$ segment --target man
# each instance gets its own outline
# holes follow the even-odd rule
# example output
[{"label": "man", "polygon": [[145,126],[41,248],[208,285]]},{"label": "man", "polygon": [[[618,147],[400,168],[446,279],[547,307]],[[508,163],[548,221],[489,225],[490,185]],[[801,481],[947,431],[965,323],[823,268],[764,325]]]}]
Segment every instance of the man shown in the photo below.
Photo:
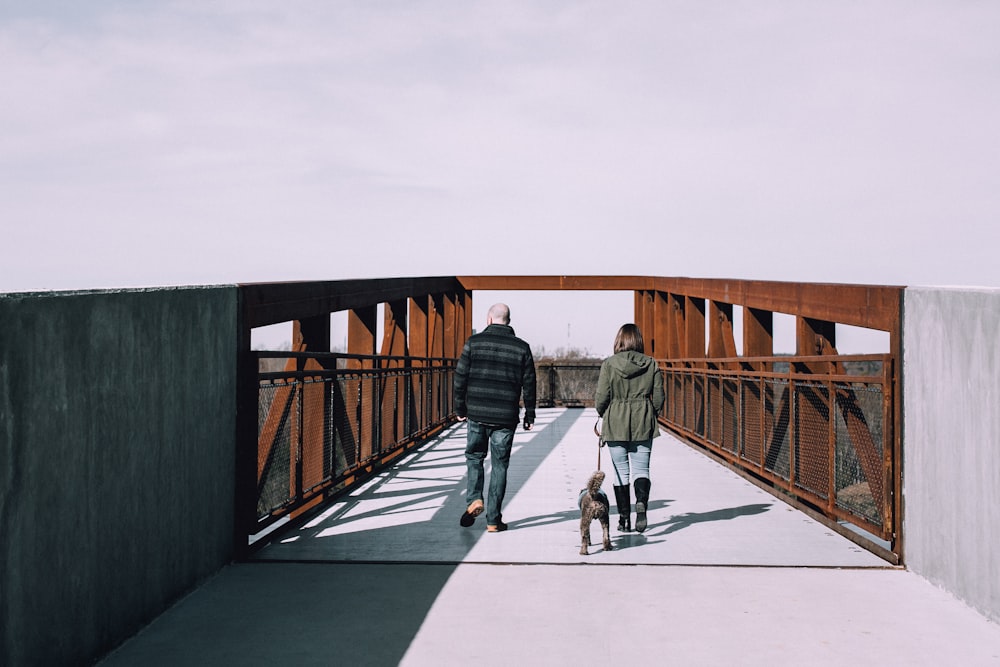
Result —
[{"label": "man", "polygon": [[[529,345],[517,337],[510,325],[510,312],[507,305],[498,302],[489,309],[486,328],[466,341],[455,370],[454,381],[454,407],[460,421],[467,421],[467,510],[461,515],[460,526],[470,527],[485,508],[488,532],[501,532],[507,529],[501,513],[514,434],[520,419],[520,402],[522,395],[525,408],[523,428],[530,431],[535,420],[536,382],[533,356]],[[491,458],[491,476],[486,506],[483,500],[484,478],[484,462],[488,450]]]}]

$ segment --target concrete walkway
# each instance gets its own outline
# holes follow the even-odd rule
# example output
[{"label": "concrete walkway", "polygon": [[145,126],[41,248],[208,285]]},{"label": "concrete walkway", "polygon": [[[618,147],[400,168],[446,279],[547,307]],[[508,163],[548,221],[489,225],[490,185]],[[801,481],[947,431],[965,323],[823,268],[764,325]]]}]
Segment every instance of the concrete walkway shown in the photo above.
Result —
[{"label": "concrete walkway", "polygon": [[[464,425],[452,428],[299,530],[289,531],[261,551],[254,562],[229,566],[105,659],[101,665],[466,665],[661,664],[694,665],[826,665],[860,663],[891,665],[1000,665],[1000,627],[919,577],[887,563],[668,435],[655,440],[651,469],[653,484],[649,527],[644,534],[612,532],[614,550],[601,550],[597,522],[589,556],[580,556],[578,493],[598,462],[593,409],[542,409],[534,430],[517,434],[503,516],[511,530],[488,535],[483,517],[470,529],[457,525],[464,506]],[[611,463],[603,450],[601,466],[610,475],[603,488],[611,495]]]}]

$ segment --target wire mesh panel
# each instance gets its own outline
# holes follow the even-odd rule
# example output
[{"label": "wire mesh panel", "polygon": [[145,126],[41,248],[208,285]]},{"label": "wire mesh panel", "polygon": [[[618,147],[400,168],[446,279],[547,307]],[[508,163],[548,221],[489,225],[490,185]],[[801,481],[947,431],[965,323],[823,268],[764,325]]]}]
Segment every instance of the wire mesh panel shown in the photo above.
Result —
[{"label": "wire mesh panel", "polygon": [[740,457],[747,464],[754,467],[763,468],[763,461],[764,442],[768,430],[764,412],[765,406],[763,395],[764,389],[764,384],[754,377],[740,379],[738,420],[746,427],[740,429]]},{"label": "wire mesh panel", "polygon": [[258,395],[258,523],[264,524],[310,502],[319,495],[336,491],[355,475],[371,470],[387,456],[445,424],[452,411],[453,361],[423,359],[408,363],[397,360],[391,368],[377,368],[374,357],[351,358],[352,369],[334,354],[315,355],[324,370],[267,372],[261,374]]},{"label": "wire mesh panel", "polygon": [[337,477],[356,467],[360,461],[360,415],[361,379],[354,374],[337,376],[331,384],[330,426],[334,451],[333,475]]},{"label": "wire mesh panel", "polygon": [[705,378],[695,374],[687,368],[668,368],[664,372],[665,408],[661,415],[667,422],[677,425],[680,429],[700,437],[704,437],[705,393]]},{"label": "wire mesh panel", "polygon": [[440,374],[440,383],[439,388],[441,396],[439,401],[441,412],[440,419],[444,420],[454,413],[454,405],[452,388],[454,381],[454,367],[450,367],[443,370]]},{"label": "wire mesh panel", "polygon": [[431,378],[432,370],[425,368],[416,368],[411,375],[411,382],[413,386],[411,409],[412,418],[418,425],[430,421],[431,391]]},{"label": "wire mesh panel", "polygon": [[274,510],[287,504],[292,495],[292,477],[294,470],[292,458],[293,423],[299,412],[296,385],[281,383],[261,387],[258,414],[258,427],[262,442],[267,442],[267,446],[258,448],[258,494],[257,517],[266,516]]},{"label": "wire mesh panel", "polygon": [[404,392],[400,391],[400,384],[401,374],[395,371],[390,371],[382,375],[380,391],[381,397],[379,402],[381,406],[380,433],[381,448],[387,449],[404,437],[404,430],[401,421],[403,417],[404,410],[400,403],[405,397]]},{"label": "wire mesh panel", "polygon": [[[788,358],[753,358],[717,368],[702,368],[702,360],[674,360],[662,362],[667,400],[661,419],[675,431],[719,453],[722,457],[814,507],[832,519],[850,522],[885,540],[896,530],[891,522],[894,463],[885,443],[892,438],[891,355],[857,355],[846,360],[815,365],[823,372],[811,372],[807,363],[790,363]],[[814,361],[818,358],[796,358]]]},{"label": "wire mesh panel", "polygon": [[737,398],[739,386],[738,382],[717,376],[711,376],[706,379],[707,392],[706,399],[706,439],[717,446],[731,452],[736,453],[738,449],[739,417]]},{"label": "wire mesh panel", "polygon": [[826,500],[829,495],[830,465],[830,392],[828,387],[818,383],[796,382],[793,406],[795,413],[794,483],[820,499]]},{"label": "wire mesh panel", "polygon": [[662,415],[665,420],[679,424],[683,423],[684,401],[684,385],[679,374],[668,368],[663,370],[663,390],[664,398]]},{"label": "wire mesh panel", "polygon": [[297,439],[300,444],[298,456],[300,487],[296,489],[296,496],[309,491],[329,481],[331,476],[330,454],[331,438],[331,431],[326,425],[325,407],[328,402],[326,396],[329,392],[329,382],[320,378],[314,379],[304,379],[301,385],[301,436]]},{"label": "wire mesh panel", "polygon": [[707,441],[718,447],[724,447],[724,440],[722,436],[722,419],[723,409],[722,384],[719,378],[714,376],[710,376],[705,379],[706,389],[705,405],[706,415],[706,426],[704,436]]},{"label": "wire mesh panel", "polygon": [[723,408],[722,412],[723,424],[723,440],[725,448],[735,453],[739,452],[741,436],[739,408],[741,404],[739,394],[742,384],[737,380],[725,378],[722,382],[722,390]]},{"label": "wire mesh panel", "polygon": [[762,383],[765,393],[765,430],[762,435],[765,447],[763,463],[764,469],[783,481],[791,481],[791,433],[790,384],[789,380],[773,379],[765,379]]},{"label": "wire mesh panel", "polygon": [[690,399],[685,406],[686,426],[693,432],[700,436],[704,436],[705,432],[705,394],[706,378],[702,375],[690,374],[686,377]]},{"label": "wire mesh panel", "polygon": [[884,439],[882,414],[884,397],[880,386],[856,384],[839,384],[837,388],[838,409],[836,417],[835,483],[836,501],[838,507],[878,527],[884,526],[887,509],[887,499],[882,478],[884,473]]}]

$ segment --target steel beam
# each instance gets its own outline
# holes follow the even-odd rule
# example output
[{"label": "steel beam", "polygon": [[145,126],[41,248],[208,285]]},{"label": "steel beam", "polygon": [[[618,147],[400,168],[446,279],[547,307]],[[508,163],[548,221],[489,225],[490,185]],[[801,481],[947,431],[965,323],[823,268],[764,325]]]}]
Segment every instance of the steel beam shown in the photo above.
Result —
[{"label": "steel beam", "polygon": [[403,299],[420,294],[452,292],[462,288],[454,277],[429,277],[425,278],[406,278],[276,283],[246,283],[238,285],[241,291],[246,326],[253,328],[315,316],[323,315]]}]

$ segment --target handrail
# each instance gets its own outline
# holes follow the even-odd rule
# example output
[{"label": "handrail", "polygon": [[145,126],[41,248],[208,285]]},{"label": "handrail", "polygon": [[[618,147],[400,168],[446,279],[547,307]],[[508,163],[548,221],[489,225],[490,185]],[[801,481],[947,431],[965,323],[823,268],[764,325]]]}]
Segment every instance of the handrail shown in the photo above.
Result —
[{"label": "handrail", "polygon": [[[762,365],[787,362],[787,371],[770,371],[748,368],[704,367],[704,359],[661,361],[667,398],[661,422],[674,433],[701,447],[739,471],[768,484],[828,519],[830,526],[892,562],[899,562],[895,494],[898,464],[891,445],[894,440],[894,366],[892,354],[845,356],[852,362],[866,362],[878,366],[878,373],[862,375],[833,372],[820,373],[794,369],[828,357],[776,357],[730,360]],[[842,528],[841,523],[857,527],[854,531]]]},{"label": "handrail", "polygon": [[[451,422],[450,398],[454,359],[408,358],[408,365],[394,367],[320,368],[259,373],[256,515],[254,534],[283,518],[294,518],[360,480],[364,479]],[[318,357],[338,358],[350,355],[329,354]],[[300,353],[298,359],[315,359]]]}]

